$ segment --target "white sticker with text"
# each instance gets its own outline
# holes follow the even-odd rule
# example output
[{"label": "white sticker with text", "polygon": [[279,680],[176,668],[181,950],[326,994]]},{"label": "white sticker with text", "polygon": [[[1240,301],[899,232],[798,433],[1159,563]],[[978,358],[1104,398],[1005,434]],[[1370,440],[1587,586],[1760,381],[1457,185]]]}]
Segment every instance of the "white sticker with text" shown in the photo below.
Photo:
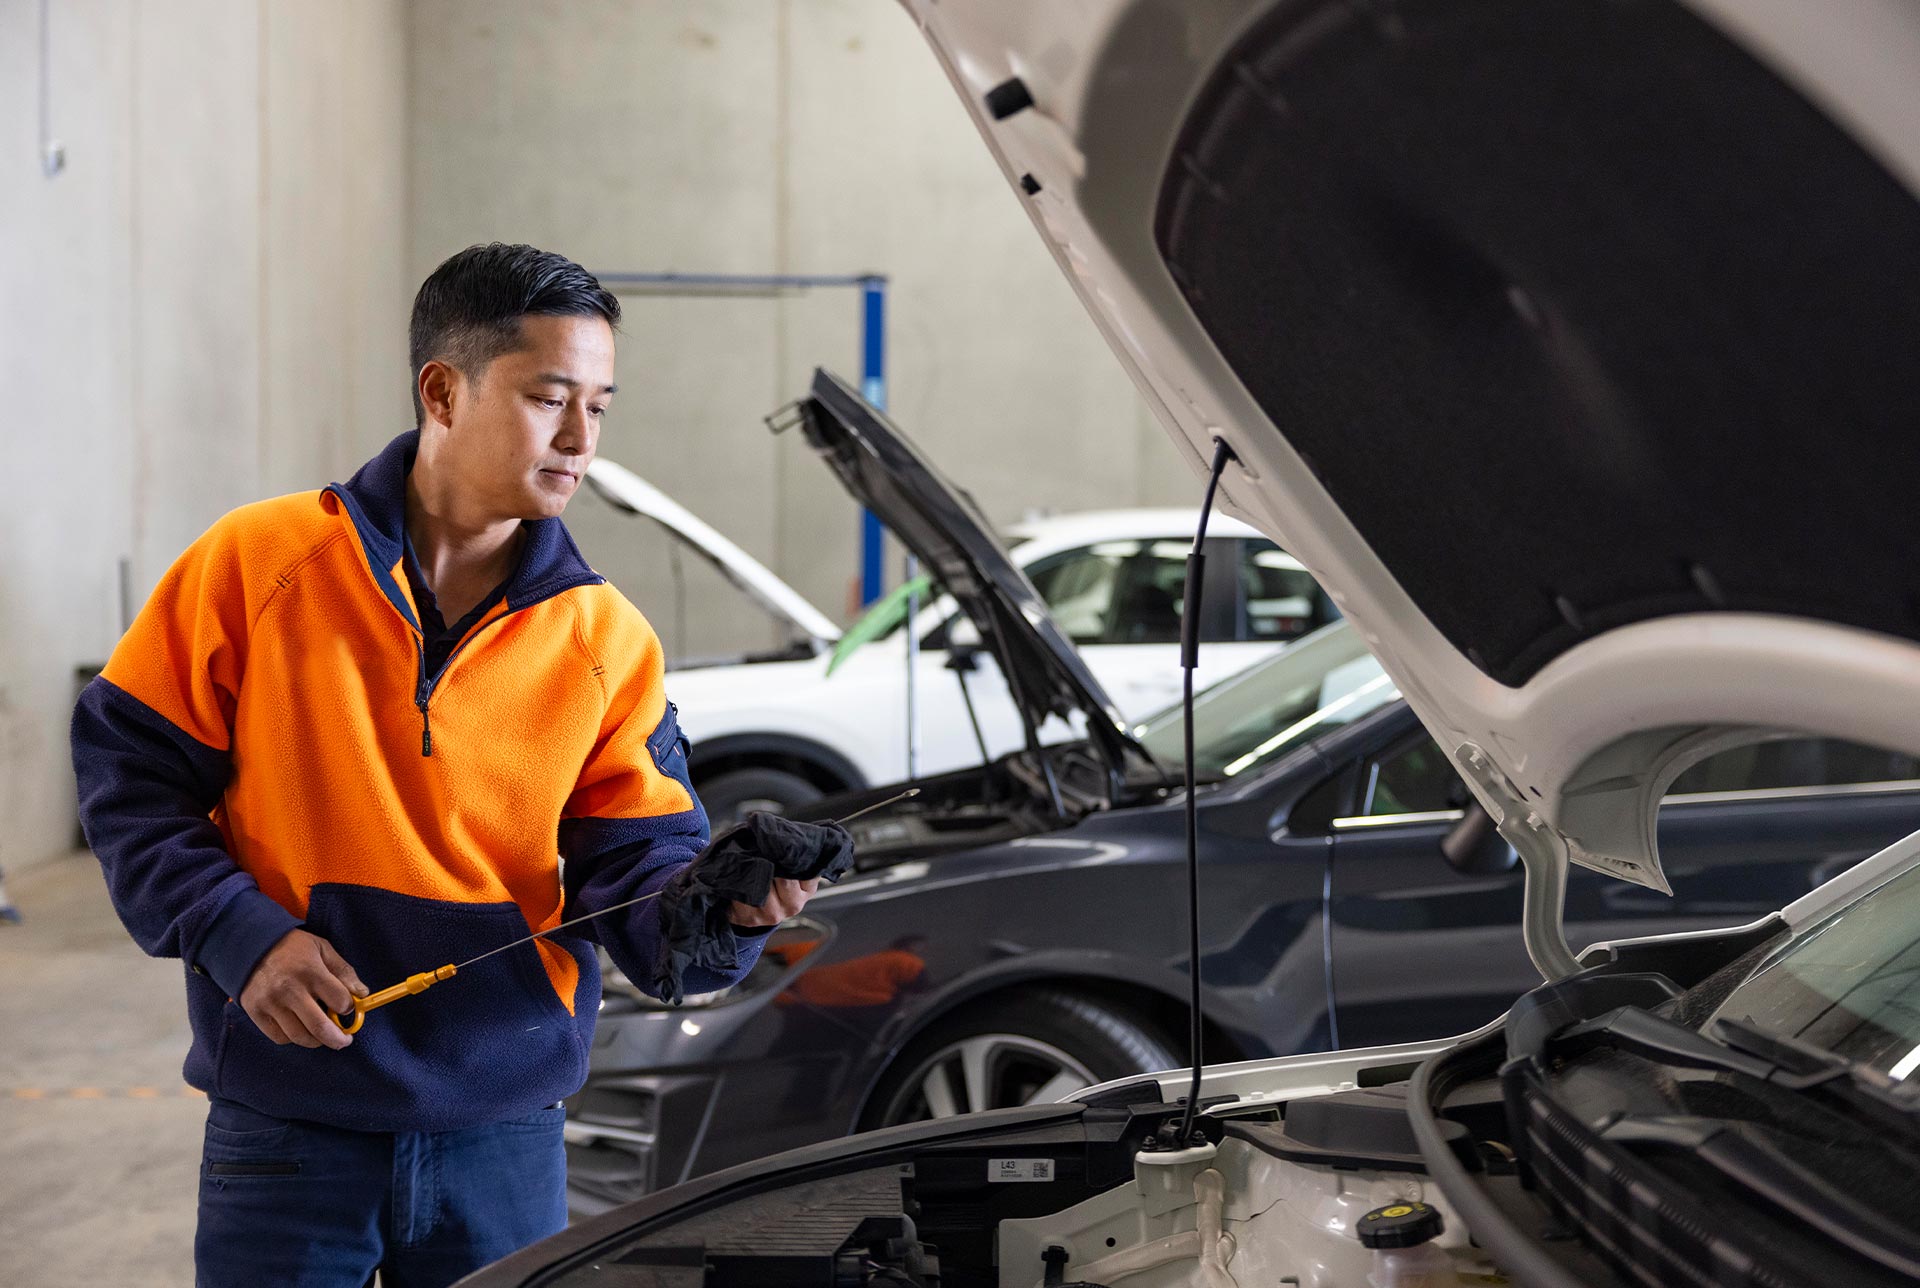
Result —
[{"label": "white sticker with text", "polygon": [[989,1182],[1052,1182],[1055,1178],[1054,1159],[1021,1158],[1017,1159],[989,1159]]}]

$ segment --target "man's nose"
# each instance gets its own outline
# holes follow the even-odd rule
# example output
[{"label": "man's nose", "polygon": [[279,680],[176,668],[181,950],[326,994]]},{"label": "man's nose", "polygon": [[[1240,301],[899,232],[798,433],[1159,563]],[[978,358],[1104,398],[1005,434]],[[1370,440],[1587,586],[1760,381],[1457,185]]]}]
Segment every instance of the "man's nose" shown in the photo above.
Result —
[{"label": "man's nose", "polygon": [[596,422],[584,405],[570,402],[562,419],[560,431],[554,442],[554,447],[566,455],[571,456],[585,455],[591,452],[595,440]]}]

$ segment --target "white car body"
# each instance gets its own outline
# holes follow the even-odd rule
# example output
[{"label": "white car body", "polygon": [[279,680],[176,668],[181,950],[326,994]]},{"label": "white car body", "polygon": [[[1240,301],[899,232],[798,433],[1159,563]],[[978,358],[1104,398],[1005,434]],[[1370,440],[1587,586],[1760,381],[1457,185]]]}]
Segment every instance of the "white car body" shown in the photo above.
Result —
[{"label": "white car body", "polygon": [[[771,612],[785,618],[816,645],[813,657],[677,668],[668,686],[694,748],[695,781],[744,767],[812,767],[806,776],[824,791],[858,787],[908,778],[908,642],[942,635],[956,610],[942,595],[919,610],[910,630],[898,630],[853,651],[835,668],[829,655],[840,633],[831,620],[751,556],[633,472],[602,458],[590,466],[589,479],[620,508],[656,521],[694,548]],[[1023,737],[1020,719],[992,656],[980,651],[967,681],[988,755],[977,742],[949,651],[935,639],[914,658],[920,746],[914,776],[963,768],[1016,749]],[[1014,563],[1024,570],[1098,548],[1149,546],[1171,563],[1186,558],[1198,512],[1173,508],[1140,508],[1081,513],[1023,521],[1006,533]],[[1078,650],[1127,720],[1140,720],[1176,700],[1180,686],[1177,643],[1083,642]],[[1195,682],[1202,688],[1274,652],[1282,643],[1234,639],[1208,641]],[[1208,538],[1252,542],[1245,555],[1274,570],[1300,571],[1300,565],[1244,523],[1217,517]],[[1085,640],[1071,600],[1050,605],[1069,635]],[[1272,601],[1277,610],[1311,615],[1312,605]],[[1063,721],[1048,730],[1055,739],[1075,736]]]}]

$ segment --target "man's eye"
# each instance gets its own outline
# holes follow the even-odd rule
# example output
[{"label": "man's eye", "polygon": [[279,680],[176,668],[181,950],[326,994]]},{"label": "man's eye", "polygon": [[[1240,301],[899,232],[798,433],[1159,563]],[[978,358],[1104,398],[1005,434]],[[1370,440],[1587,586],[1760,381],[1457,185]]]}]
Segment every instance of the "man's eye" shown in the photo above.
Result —
[{"label": "man's eye", "polygon": [[550,409],[557,409],[564,406],[564,400],[560,399],[542,398],[536,398],[537,402],[544,407]]},{"label": "man's eye", "polygon": [[603,406],[590,406],[589,411],[591,415],[597,418],[602,417],[607,409]]}]

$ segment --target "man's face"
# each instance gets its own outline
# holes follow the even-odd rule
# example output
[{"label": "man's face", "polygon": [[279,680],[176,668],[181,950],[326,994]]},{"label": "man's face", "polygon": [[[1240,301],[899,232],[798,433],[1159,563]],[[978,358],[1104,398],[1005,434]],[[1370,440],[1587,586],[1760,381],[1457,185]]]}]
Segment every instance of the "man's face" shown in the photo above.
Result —
[{"label": "man's face", "polygon": [[490,517],[533,519],[559,516],[580,484],[596,451],[601,420],[614,392],[615,345],[610,325],[599,316],[527,316],[520,320],[520,347],[494,358],[475,380],[448,368],[451,384],[447,412],[448,451],[443,457],[463,498]]}]

